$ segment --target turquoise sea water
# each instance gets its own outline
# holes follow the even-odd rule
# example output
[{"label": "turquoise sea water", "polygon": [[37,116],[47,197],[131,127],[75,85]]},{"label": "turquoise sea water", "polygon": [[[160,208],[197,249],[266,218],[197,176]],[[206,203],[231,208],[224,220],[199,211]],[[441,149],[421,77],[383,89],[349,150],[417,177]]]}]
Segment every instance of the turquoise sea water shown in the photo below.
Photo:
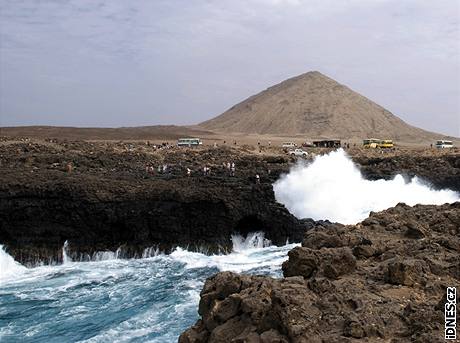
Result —
[{"label": "turquoise sea water", "polygon": [[240,237],[234,237],[234,250],[231,254],[209,256],[199,253],[191,252],[178,248],[170,255],[159,254],[150,258],[126,260],[115,259],[112,253],[99,254],[96,262],[67,262],[61,265],[26,268],[17,264],[1,249],[0,257],[0,342],[9,342],[176,342],[180,333],[193,324],[199,317],[197,313],[200,292],[206,278],[220,271],[228,270],[253,274],[281,276],[281,264],[287,257],[287,252],[295,246],[291,244],[281,247],[269,246],[260,234],[252,234],[245,241]]}]

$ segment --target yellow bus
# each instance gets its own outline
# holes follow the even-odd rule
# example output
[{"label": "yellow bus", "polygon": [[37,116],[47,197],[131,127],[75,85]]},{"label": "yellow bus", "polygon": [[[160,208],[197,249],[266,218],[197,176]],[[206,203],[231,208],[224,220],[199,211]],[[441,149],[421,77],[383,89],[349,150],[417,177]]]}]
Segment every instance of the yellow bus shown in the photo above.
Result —
[{"label": "yellow bus", "polygon": [[367,139],[363,140],[363,147],[366,148],[377,148],[379,145],[380,141],[379,139],[371,138],[369,139]]},{"label": "yellow bus", "polygon": [[368,139],[363,140],[363,147],[368,148],[393,148],[394,146],[394,144],[392,140],[383,140],[372,138]]},{"label": "yellow bus", "polygon": [[394,146],[394,144],[392,140],[381,140],[378,145],[379,148],[393,148]]}]

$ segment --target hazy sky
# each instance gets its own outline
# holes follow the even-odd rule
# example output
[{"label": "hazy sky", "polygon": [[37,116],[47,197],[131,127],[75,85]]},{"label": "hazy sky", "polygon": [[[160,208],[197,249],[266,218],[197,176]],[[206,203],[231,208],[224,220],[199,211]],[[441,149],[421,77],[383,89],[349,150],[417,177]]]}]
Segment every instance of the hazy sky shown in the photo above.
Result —
[{"label": "hazy sky", "polygon": [[460,0],[272,0],[116,0],[106,1],[84,0],[0,0],[0,126],[24,125],[123,126],[163,124],[192,124],[213,117],[247,97],[289,77],[312,70],[318,70],[370,98],[410,123],[427,129],[460,136]]}]

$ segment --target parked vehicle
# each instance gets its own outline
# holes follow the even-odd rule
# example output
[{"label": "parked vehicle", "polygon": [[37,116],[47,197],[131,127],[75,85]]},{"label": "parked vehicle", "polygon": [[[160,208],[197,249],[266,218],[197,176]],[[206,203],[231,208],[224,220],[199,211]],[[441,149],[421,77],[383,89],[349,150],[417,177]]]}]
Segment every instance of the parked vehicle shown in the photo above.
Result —
[{"label": "parked vehicle", "polygon": [[380,141],[379,139],[369,138],[371,139],[367,139],[363,140],[363,147],[366,148],[377,148],[378,145]]},{"label": "parked vehicle", "polygon": [[289,155],[294,156],[306,157],[308,156],[308,152],[305,151],[301,149],[296,149],[294,150],[289,152]]},{"label": "parked vehicle", "polygon": [[341,146],[341,141],[339,140],[322,140],[320,141],[313,141],[313,145],[316,147],[329,148],[340,148]]},{"label": "parked vehicle", "polygon": [[451,148],[453,147],[453,143],[452,141],[442,140],[438,140],[436,143],[436,148],[442,149],[445,148]]},{"label": "parked vehicle", "polygon": [[295,148],[297,145],[293,142],[284,142],[283,144],[282,142],[282,147],[285,148]]},{"label": "parked vehicle", "polygon": [[179,138],[177,144],[180,147],[193,147],[198,146],[202,144],[201,140],[198,138]]},{"label": "parked vehicle", "polygon": [[363,140],[363,147],[368,148],[393,148],[394,146],[394,144],[392,140],[384,140],[372,138],[368,139]]},{"label": "parked vehicle", "polygon": [[392,140],[380,140],[379,144],[378,145],[379,148],[393,148],[394,146],[394,144]]},{"label": "parked vehicle", "polygon": [[302,147],[313,147],[315,146],[312,142],[306,141],[303,143],[302,142]]}]

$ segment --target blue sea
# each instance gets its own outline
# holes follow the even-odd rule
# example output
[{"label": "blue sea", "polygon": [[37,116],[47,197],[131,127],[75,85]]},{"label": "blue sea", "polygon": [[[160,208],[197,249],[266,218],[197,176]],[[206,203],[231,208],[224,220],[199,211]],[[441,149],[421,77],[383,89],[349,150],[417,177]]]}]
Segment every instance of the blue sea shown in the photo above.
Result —
[{"label": "blue sea", "polygon": [[245,239],[239,236],[232,237],[234,245],[233,252],[226,255],[207,255],[178,248],[168,255],[148,251],[149,258],[123,260],[116,258],[116,252],[102,252],[96,255],[91,262],[73,262],[66,256],[65,264],[27,268],[18,264],[0,247],[0,342],[7,342],[166,342],[176,342],[181,332],[195,323],[199,316],[197,312],[200,291],[206,279],[219,271],[232,271],[281,277],[281,263],[287,259],[287,253],[296,244],[287,244],[282,247],[271,246],[261,233],[253,233]]}]

